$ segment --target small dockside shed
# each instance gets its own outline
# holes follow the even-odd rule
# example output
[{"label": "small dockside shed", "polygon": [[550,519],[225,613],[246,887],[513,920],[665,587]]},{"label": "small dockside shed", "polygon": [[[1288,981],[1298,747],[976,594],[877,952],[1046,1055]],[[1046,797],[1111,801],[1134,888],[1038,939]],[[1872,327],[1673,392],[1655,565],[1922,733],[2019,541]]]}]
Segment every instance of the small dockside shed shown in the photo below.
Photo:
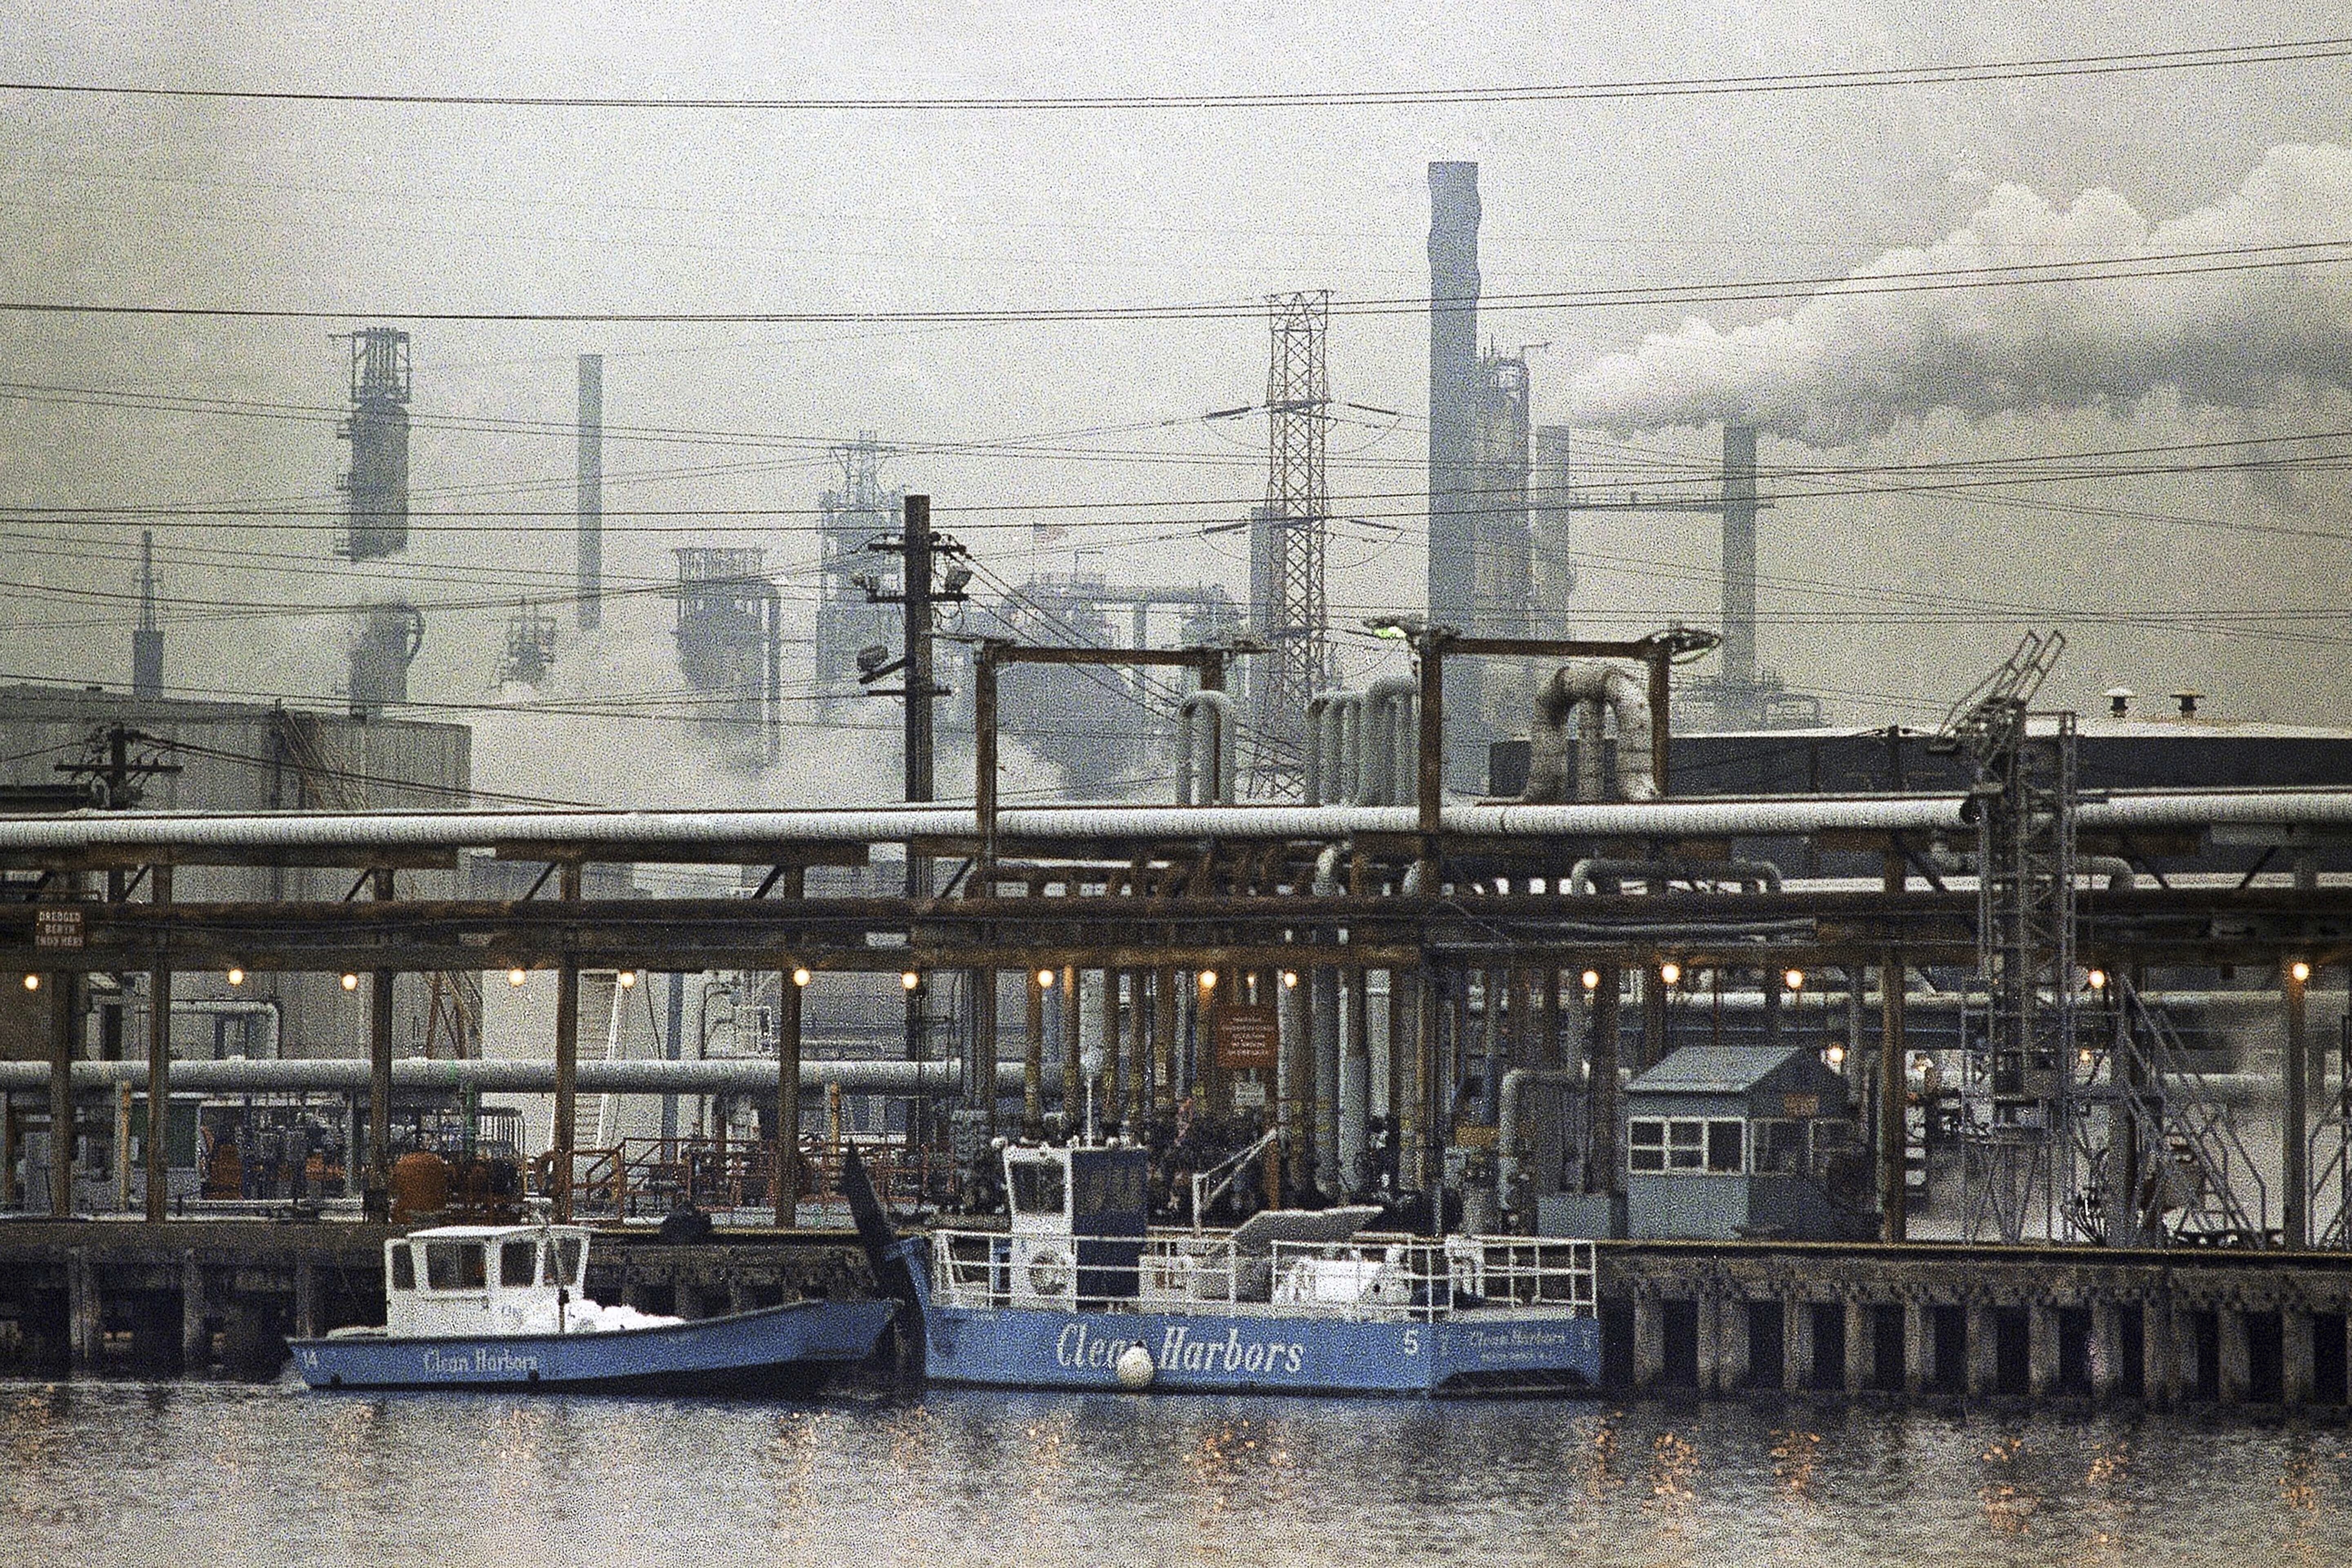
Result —
[{"label": "small dockside shed", "polygon": [[1866,1211],[1869,1163],[1848,1110],[1847,1083],[1809,1047],[1685,1047],[1633,1079],[1624,1091],[1627,1227],[1635,1237],[1707,1238],[1863,1239],[1875,1233],[1875,1221]]}]

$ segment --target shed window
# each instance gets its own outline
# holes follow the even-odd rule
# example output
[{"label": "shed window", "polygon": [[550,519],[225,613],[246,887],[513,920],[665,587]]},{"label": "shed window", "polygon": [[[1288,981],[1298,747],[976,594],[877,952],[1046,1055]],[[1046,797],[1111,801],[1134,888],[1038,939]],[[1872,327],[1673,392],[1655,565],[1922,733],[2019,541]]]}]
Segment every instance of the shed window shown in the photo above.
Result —
[{"label": "shed window", "polygon": [[484,1244],[476,1242],[434,1241],[425,1243],[427,1289],[434,1290],[456,1290],[482,1289],[486,1284],[486,1259]]},{"label": "shed window", "polygon": [[509,1287],[532,1285],[536,1265],[537,1245],[531,1240],[519,1240],[503,1243],[500,1248],[500,1284]]},{"label": "shed window", "polygon": [[413,1247],[404,1243],[391,1249],[392,1285],[395,1290],[412,1290],[415,1289],[415,1275]]},{"label": "shed window", "polygon": [[1644,1118],[1629,1121],[1628,1170],[1639,1173],[1741,1173],[1745,1167],[1745,1125],[1739,1119]]},{"label": "shed window", "polygon": [[583,1261],[583,1243],[577,1236],[557,1239],[554,1249],[557,1261],[558,1276],[556,1283],[573,1289],[579,1289]]},{"label": "shed window", "polygon": [[1806,1121],[1773,1118],[1757,1121],[1754,1169],[1759,1173],[1802,1174],[1807,1170]]}]

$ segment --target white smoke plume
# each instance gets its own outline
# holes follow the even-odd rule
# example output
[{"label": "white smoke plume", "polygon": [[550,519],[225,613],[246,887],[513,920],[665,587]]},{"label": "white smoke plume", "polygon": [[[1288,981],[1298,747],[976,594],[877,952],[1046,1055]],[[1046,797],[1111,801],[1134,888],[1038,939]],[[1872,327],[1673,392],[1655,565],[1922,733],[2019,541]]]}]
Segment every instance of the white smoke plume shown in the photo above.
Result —
[{"label": "white smoke plume", "polygon": [[[1696,318],[1589,366],[1570,389],[1576,424],[1619,432],[1720,422],[1748,423],[1819,447],[1864,440],[1939,408],[1971,416],[2084,409],[2123,412],[2157,389],[2174,388],[2185,402],[2233,411],[2265,406],[2293,384],[2352,384],[2352,266],[2340,261],[2177,276],[1876,294],[1824,292],[1784,315],[1724,331]],[[1858,281],[1896,274],[2145,258],[2352,240],[2352,148],[2328,144],[2274,147],[2232,195],[2169,221],[2153,224],[2113,189],[2090,188],[2063,209],[2021,185],[1998,185],[1964,226],[1934,246],[1892,250],[1849,276]],[[2257,253],[2216,263],[2277,259]]]}]

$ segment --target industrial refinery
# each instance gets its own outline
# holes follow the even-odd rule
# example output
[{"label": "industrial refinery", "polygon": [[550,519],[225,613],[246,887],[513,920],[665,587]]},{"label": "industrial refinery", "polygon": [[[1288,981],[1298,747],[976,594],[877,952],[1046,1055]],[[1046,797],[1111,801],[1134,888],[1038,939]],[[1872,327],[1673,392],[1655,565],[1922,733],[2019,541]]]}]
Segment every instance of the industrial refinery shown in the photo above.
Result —
[{"label": "industrial refinery", "polygon": [[[2298,103],[2251,90],[2177,159],[2085,132],[2037,163],[2037,114],[2210,85],[2336,80],[2341,40],[2110,49],[2066,38],[1967,67],[1609,69],[1543,88],[1167,86],[1126,94],[803,83],[772,91],[155,89],[124,114],[253,116],[303,201],[345,201],[292,143],[303,116],[380,116],[447,160],[388,165],[426,267],[374,229],[252,231],[243,294],[193,224],[173,276],[28,271],[0,294],[23,378],[0,383],[0,505],[13,555],[0,688],[0,1377],[66,1387],[273,1383],[307,1402],[475,1399],[603,1413],[648,1393],[952,1413],[1021,1405],[1029,1437],[1215,1455],[1327,1441],[1338,1394],[1529,1403],[1496,1443],[1557,1469],[1638,1430],[1655,1508],[1682,1507],[1693,1443],[1804,1492],[1820,1436],[1868,1409],[1913,1436],[1992,1419],[2018,1443],[2185,1443],[2195,1421],[2337,1433],[2352,1403],[2352,700],[2336,527],[2352,385],[2352,157]],[[1895,136],[1899,178],[1839,154],[1862,92],[1945,107],[2000,81],[2038,105]],[[1999,1436],[1956,1492],[2004,1531],[2021,1464]],[[1116,194],[1180,124],[1204,164],[1140,208]],[[544,177],[491,216],[456,191],[510,154]],[[578,135],[562,162],[482,130],[501,115]],[[263,200],[229,139],[184,178]],[[1464,55],[1465,79],[1550,79],[1551,66]],[[851,210],[903,158],[908,204]],[[2352,1502],[2283,1458],[2337,1531]],[[66,86],[0,88],[69,120]]]}]

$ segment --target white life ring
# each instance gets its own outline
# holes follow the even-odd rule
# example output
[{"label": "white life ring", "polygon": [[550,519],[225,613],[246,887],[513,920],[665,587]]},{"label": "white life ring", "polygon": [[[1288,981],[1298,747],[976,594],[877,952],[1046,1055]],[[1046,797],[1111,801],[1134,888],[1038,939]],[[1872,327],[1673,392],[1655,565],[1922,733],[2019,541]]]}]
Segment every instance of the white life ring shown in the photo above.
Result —
[{"label": "white life ring", "polygon": [[1027,1265],[1027,1280],[1032,1291],[1038,1296],[1058,1296],[1069,1290],[1072,1281],[1072,1259],[1066,1252],[1057,1249],[1049,1249],[1032,1255]]}]

